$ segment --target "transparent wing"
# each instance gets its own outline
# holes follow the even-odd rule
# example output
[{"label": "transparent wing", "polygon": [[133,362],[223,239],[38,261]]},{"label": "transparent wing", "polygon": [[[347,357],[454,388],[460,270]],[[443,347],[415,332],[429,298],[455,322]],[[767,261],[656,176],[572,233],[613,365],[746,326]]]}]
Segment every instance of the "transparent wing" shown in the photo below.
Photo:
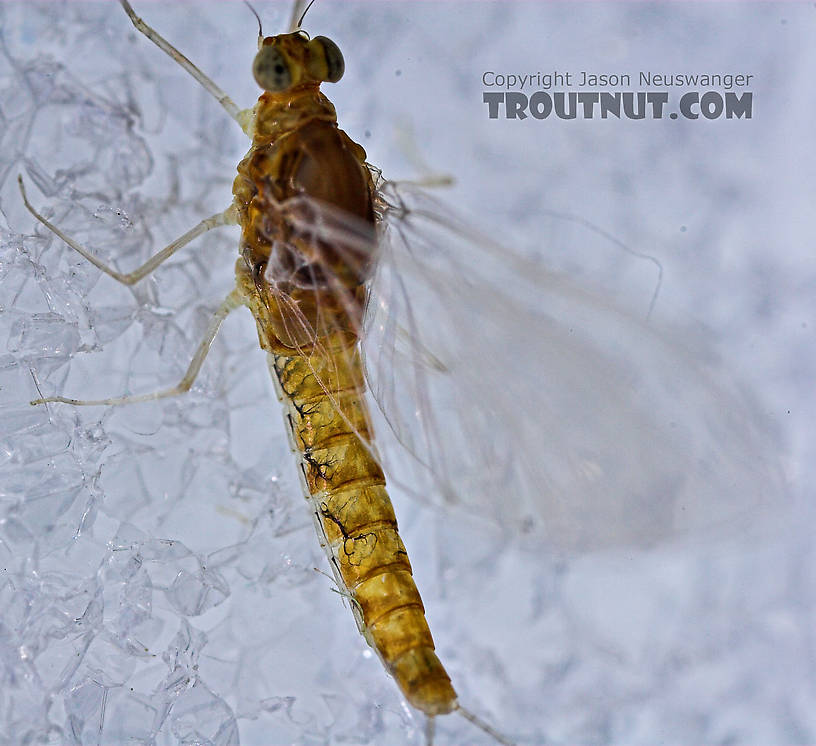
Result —
[{"label": "transparent wing", "polygon": [[[572,279],[476,233],[418,189],[385,185],[383,253],[373,287],[364,345],[369,386],[399,441],[415,454],[434,479],[419,481],[421,494],[465,507],[469,514],[494,520],[515,534],[543,534],[548,541],[565,548],[587,548],[619,543],[649,543],[682,533],[743,525],[765,515],[761,508],[783,501],[784,487],[776,461],[778,447],[757,406],[697,338],[648,320],[655,279],[652,265],[622,249],[596,229],[554,215],[542,218],[541,242],[550,264],[582,262],[607,278],[604,288]],[[385,452],[390,471],[411,484],[422,469],[408,472],[399,453]],[[628,290],[641,305],[613,295]]]},{"label": "transparent wing", "polygon": [[[379,254],[362,331],[367,383],[385,421],[377,424],[377,443],[390,481],[427,502],[461,507],[471,518],[488,520],[517,537],[531,536],[567,550],[596,548],[618,544],[646,545],[683,534],[748,528],[767,514],[761,509],[781,503],[785,492],[775,456],[779,449],[755,402],[734,383],[700,340],[649,319],[656,279],[654,266],[581,221],[552,215],[542,217],[541,242],[546,264],[484,238],[416,187],[384,183],[380,190],[382,219]],[[351,246],[362,242],[351,220],[322,209],[305,224],[313,235]]]}]

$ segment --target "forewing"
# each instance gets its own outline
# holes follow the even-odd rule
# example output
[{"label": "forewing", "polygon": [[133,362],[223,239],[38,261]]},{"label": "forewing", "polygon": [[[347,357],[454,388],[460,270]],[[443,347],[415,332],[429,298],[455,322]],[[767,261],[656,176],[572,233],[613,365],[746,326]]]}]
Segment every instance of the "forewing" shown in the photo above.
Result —
[{"label": "forewing", "polygon": [[488,519],[515,536],[533,535],[564,549],[587,549],[619,544],[647,545],[677,535],[745,529],[768,514],[760,509],[783,503],[784,488],[775,457],[779,449],[757,406],[695,335],[660,324],[648,316],[656,281],[654,266],[581,221],[567,216],[542,215],[541,256],[565,266],[582,262],[606,280],[599,284],[549,269],[547,264],[484,238],[418,189],[386,183],[381,192],[384,201],[382,253],[372,287],[363,345],[369,387],[396,439],[377,434],[390,479],[427,500],[461,506],[471,517]]},{"label": "forewing", "polygon": [[[538,259],[486,238],[419,189],[385,182],[379,188],[381,218],[376,262],[360,336],[369,389],[382,416],[375,419],[376,449],[383,459],[389,483],[423,500],[498,526],[513,538],[541,540],[564,550],[585,550],[617,545],[643,546],[677,536],[752,530],[784,503],[784,484],[776,459],[779,448],[755,401],[743,391],[698,335],[662,324],[651,313],[659,278],[654,264],[577,217],[541,214]],[[289,202],[291,219],[305,235],[348,249],[349,263],[371,251],[366,232],[352,217],[304,199]],[[329,275],[325,281],[334,292],[333,305],[354,314],[356,296]]]}]

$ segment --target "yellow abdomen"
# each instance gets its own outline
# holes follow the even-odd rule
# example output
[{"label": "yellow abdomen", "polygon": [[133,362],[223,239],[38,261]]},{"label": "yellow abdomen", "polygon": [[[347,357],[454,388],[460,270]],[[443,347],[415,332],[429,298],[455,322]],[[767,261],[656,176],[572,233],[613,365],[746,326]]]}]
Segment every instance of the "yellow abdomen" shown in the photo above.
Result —
[{"label": "yellow abdomen", "polygon": [[305,492],[313,508],[316,525],[338,580],[348,594],[361,632],[396,680],[409,703],[431,716],[449,713],[457,707],[456,696],[448,676],[436,654],[420,596],[412,577],[411,567],[385,485],[383,472],[372,445],[368,413],[364,399],[365,387],[359,351],[347,345],[332,349],[326,344],[320,352],[301,356],[270,355],[270,368],[278,384],[279,395],[285,406],[294,450],[299,454]]}]

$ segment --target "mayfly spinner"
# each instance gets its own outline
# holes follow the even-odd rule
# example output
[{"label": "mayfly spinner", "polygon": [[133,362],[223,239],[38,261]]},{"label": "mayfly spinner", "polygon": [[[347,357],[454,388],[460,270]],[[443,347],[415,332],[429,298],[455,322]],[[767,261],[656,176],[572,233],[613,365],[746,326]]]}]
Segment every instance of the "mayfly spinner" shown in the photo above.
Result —
[{"label": "mayfly spinner", "polygon": [[378,259],[378,215],[386,208],[374,182],[379,175],[367,165],[365,151],[338,128],[334,106],[320,91],[321,82],[338,82],[344,73],[344,61],[337,44],[322,36],[311,38],[300,29],[302,7],[296,4],[290,33],[259,38],[259,49],[253,64],[253,76],[263,91],[254,108],[242,111],[208,77],[136,15],[128,0],[119,0],[136,28],[175,60],[212,94],[252,140],[251,148],[238,167],[230,208],[201,222],[131,273],[120,273],[106,265],[38,213],[29,203],[21,176],[19,182],[27,209],[43,224],[106,274],[125,284],[135,284],[195,238],[220,225],[241,225],[240,257],[236,264],[236,287],[218,308],[184,378],[174,388],[149,394],[90,401],[58,397],[41,398],[32,403],[60,402],[76,405],[112,405],[146,401],[177,395],[190,389],[224,318],[235,308],[246,305],[255,317],[261,347],[266,351],[295,452],[299,454],[303,489],[338,584],[349,601],[361,633],[396,681],[409,703],[427,715],[430,736],[434,717],[457,711],[502,743],[505,739],[460,705],[447,672],[439,660],[385,484],[384,474],[371,438],[370,416],[365,401],[365,380],[359,344],[368,297],[367,287]]},{"label": "mayfly spinner", "polygon": [[[359,629],[396,679],[406,700],[427,715],[430,730],[436,716],[457,711],[499,741],[502,737],[461,707],[436,651],[385,485],[427,501],[460,509],[456,521],[439,522],[441,567],[450,557],[468,570],[442,588],[478,604],[484,596],[508,594],[489,608],[513,621],[478,627],[493,642],[517,643],[529,675],[511,654],[496,655],[508,669],[488,674],[497,700],[511,675],[521,690],[507,693],[544,723],[561,704],[548,694],[560,670],[574,669],[573,653],[542,615],[532,610],[543,636],[533,643],[506,632],[522,617],[519,587],[530,586],[562,552],[651,547],[665,539],[757,527],[756,507],[771,504],[784,494],[773,439],[756,405],[689,330],[664,326],[645,307],[654,297],[654,267],[582,220],[546,213],[536,199],[548,182],[518,208],[535,213],[534,248],[541,260],[489,239],[413,186],[385,181],[366,161],[364,150],[338,128],[334,109],[319,87],[342,76],[344,60],[334,42],[299,31],[301,8],[296,8],[290,33],[261,39],[252,72],[264,91],[253,109],[245,111],[121,1],[135,27],[174,59],[210,93],[253,141],[239,167],[230,207],[204,220],[132,272],[117,272],[35,210],[23,191],[25,204],[37,219],[107,275],[132,286],[187,244],[217,226],[241,225],[236,286],[215,313],[186,373],[177,385],[161,392],[91,401],[45,396],[37,401],[103,405],[156,400],[189,390],[225,317],[240,305],[250,308],[282,402],[306,497],[338,586],[353,610]],[[39,185],[62,184],[59,167],[50,183],[36,159],[29,160],[29,175]],[[500,570],[488,589],[472,567]],[[529,742],[552,740],[548,725],[536,725]],[[242,715],[251,718],[259,696],[253,688],[250,708],[239,702]],[[73,87],[56,89],[49,102],[77,94]],[[30,88],[49,90],[50,68]],[[512,725],[530,733],[529,723],[517,717]],[[271,554],[265,536],[259,542],[264,559]],[[132,82],[138,66],[128,65],[125,81]],[[552,657],[548,645],[562,649],[563,658]],[[479,538],[464,545],[459,531]],[[453,649],[442,658],[456,666]]]}]

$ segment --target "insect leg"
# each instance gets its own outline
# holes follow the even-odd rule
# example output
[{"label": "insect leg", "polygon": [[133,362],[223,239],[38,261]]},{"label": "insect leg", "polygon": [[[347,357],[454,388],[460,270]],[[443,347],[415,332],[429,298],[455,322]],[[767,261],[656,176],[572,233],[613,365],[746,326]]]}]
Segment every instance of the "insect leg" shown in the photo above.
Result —
[{"label": "insect leg", "polygon": [[424,188],[432,188],[449,187],[455,185],[455,180],[452,175],[438,172],[429,165],[424,157],[416,135],[410,122],[406,122],[397,125],[396,134],[396,140],[397,148],[422,177],[418,179],[406,180],[400,180],[391,183],[398,184],[402,183]]},{"label": "insect leg", "polygon": [[455,185],[455,178],[447,174],[430,174],[420,179],[402,180],[393,180],[390,182],[398,187],[401,185],[406,185],[423,189],[427,189],[446,188]]},{"label": "insect leg", "polygon": [[202,339],[184,376],[179,383],[169,389],[138,395],[123,396],[97,400],[81,400],[63,397],[49,397],[32,400],[31,405],[47,403],[63,403],[79,406],[104,405],[103,406],[129,404],[155,400],[172,397],[184,393],[190,389],[198,374],[221,325],[230,312],[243,304],[243,297],[236,287],[224,300],[213,315]]},{"label": "insect leg", "polygon": [[18,175],[18,182],[25,206],[34,217],[47,228],[99,269],[121,283],[128,285],[134,284],[152,272],[164,261],[180,249],[199,236],[216,227],[227,225],[237,224],[237,212],[234,204],[222,212],[213,215],[203,220],[194,227],[154,255],[144,265],[129,273],[121,273],[105,264],[89,251],[59,229],[37,212],[29,202],[21,175]]},{"label": "insect leg", "polygon": [[242,128],[246,132],[251,117],[246,112],[241,110],[235,103],[223,90],[184,55],[140,18],[136,14],[128,0],[120,0],[120,3],[137,30],[149,39],[182,67],[217,100],[227,112]]}]

